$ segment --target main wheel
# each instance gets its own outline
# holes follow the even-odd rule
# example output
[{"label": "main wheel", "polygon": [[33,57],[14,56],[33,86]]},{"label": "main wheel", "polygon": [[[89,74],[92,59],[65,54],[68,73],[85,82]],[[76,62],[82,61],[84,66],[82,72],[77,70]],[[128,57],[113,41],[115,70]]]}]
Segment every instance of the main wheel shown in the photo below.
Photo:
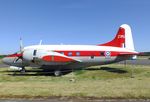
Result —
[{"label": "main wheel", "polygon": [[57,77],[62,75],[61,71],[60,70],[56,70],[55,72],[54,70],[54,75]]}]

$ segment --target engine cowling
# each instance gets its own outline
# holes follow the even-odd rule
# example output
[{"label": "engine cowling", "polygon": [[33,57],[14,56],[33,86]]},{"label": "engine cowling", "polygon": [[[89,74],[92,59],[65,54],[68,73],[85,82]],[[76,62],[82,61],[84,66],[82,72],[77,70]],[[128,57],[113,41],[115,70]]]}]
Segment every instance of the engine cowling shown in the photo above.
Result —
[{"label": "engine cowling", "polygon": [[23,53],[23,58],[24,60],[29,62],[33,60],[33,55],[34,49],[27,49],[29,50],[25,50]]},{"label": "engine cowling", "polygon": [[31,49],[27,49],[29,50],[25,50],[23,53],[23,57],[24,61],[27,61],[29,63],[34,63],[32,64],[36,63],[34,64],[40,64],[41,66],[42,61],[43,60],[41,60],[43,56],[49,54],[47,51],[43,50]]},{"label": "engine cowling", "polygon": [[64,65],[69,63],[70,62],[74,61],[73,59],[69,58],[66,56],[54,51],[45,50],[37,49],[26,49],[28,50],[24,50],[23,55],[23,60],[30,64],[32,67],[32,65],[35,66],[50,65]]}]

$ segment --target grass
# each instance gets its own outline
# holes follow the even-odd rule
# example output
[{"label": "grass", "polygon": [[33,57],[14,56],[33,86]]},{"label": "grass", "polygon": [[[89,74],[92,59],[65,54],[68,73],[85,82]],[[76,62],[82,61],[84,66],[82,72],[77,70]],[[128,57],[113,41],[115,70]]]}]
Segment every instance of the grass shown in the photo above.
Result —
[{"label": "grass", "polygon": [[[127,65],[125,69],[122,65],[118,65],[112,64],[114,65],[97,66],[88,68],[87,70],[81,70],[65,75],[61,77],[57,77],[49,76],[49,74],[45,74],[39,70],[35,73],[35,69],[30,69],[30,72],[26,72],[28,73],[22,76],[18,71],[16,76],[13,76],[11,70],[7,68],[1,68],[0,71],[0,98],[33,98],[40,97],[44,98],[55,97],[86,97],[107,98],[128,98],[145,99],[150,98],[150,67],[148,66],[137,66]],[[131,78],[131,72],[133,68],[134,70],[134,78]],[[70,81],[70,79],[75,79],[75,81]]]}]

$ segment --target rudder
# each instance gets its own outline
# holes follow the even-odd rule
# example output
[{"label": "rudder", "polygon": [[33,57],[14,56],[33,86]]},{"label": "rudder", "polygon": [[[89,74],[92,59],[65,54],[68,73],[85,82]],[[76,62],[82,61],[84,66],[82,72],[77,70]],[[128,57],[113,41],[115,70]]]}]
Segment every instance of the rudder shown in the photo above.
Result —
[{"label": "rudder", "polygon": [[125,47],[126,49],[133,50],[134,52],[135,48],[134,50],[134,44],[133,40],[132,33],[130,26],[126,24],[122,24],[124,25],[120,25],[122,26],[120,27],[125,29]]}]

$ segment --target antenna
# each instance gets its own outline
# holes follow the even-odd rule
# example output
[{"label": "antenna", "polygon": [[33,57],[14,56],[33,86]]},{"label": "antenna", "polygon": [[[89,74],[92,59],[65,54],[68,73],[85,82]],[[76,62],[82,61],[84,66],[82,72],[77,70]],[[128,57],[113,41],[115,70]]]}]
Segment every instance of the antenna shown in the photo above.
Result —
[{"label": "antenna", "polygon": [[41,39],[39,45],[43,44],[42,43],[42,40]]}]

